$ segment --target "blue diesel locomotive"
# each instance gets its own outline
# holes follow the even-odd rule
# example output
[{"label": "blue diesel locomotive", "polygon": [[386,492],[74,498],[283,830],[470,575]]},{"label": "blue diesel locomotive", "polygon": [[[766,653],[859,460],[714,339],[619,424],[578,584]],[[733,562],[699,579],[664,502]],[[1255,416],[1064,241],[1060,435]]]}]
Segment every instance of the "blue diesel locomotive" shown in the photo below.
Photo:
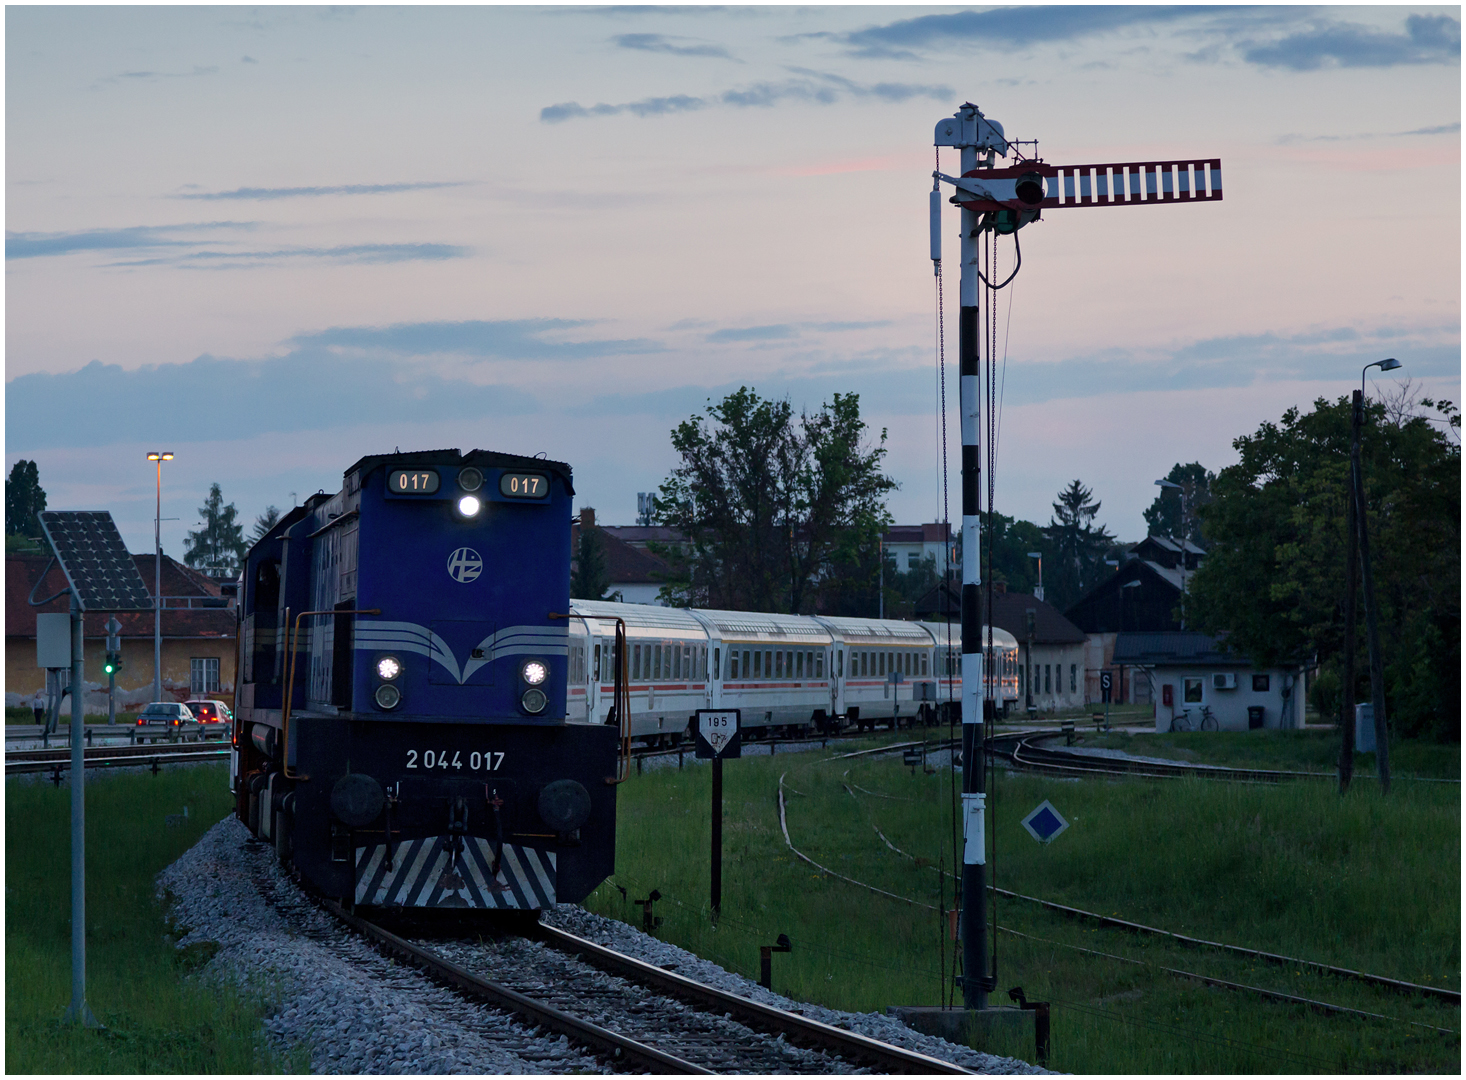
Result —
[{"label": "blue diesel locomotive", "polygon": [[572,470],[563,463],[486,451],[439,450],[363,457],[346,471],[340,492],[317,494],[289,513],[246,554],[239,605],[239,675],[231,773],[237,814],[312,886],[348,905],[378,908],[534,909],[582,899],[614,869],[615,783],[624,776],[626,742],[617,725],[566,720]]}]

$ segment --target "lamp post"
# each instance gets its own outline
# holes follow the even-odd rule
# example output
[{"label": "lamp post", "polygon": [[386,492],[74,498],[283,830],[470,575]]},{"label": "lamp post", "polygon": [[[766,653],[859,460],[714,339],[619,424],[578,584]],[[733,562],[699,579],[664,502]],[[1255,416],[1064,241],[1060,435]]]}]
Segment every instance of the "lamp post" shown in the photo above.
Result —
[{"label": "lamp post", "polygon": [[1042,582],[1042,556],[1041,552],[1031,552],[1027,553],[1029,558],[1038,560],[1038,585],[1034,593],[1035,598],[1041,601],[1044,600],[1044,594]]},{"label": "lamp post", "polygon": [[1164,479],[1156,479],[1155,484],[1165,489],[1174,489],[1179,492],[1182,505],[1182,527],[1180,571],[1181,575],[1182,610],[1181,629],[1185,631],[1185,614],[1186,568],[1189,528],[1189,522],[1186,493],[1185,488],[1180,484]]},{"label": "lamp post", "polygon": [[171,452],[148,452],[147,460],[157,463],[157,494],[155,528],[154,657],[153,701],[161,701],[162,689],[161,664],[161,541],[160,533],[161,521],[161,465],[163,461],[171,461],[175,455]]},{"label": "lamp post", "polygon": [[[1376,763],[1382,792],[1389,792],[1388,750],[1381,649],[1379,639],[1378,615],[1368,538],[1367,515],[1363,478],[1361,440],[1364,420],[1364,395],[1367,372],[1370,367],[1379,367],[1383,372],[1397,369],[1402,366],[1396,358],[1388,358],[1364,366],[1361,371],[1361,390],[1353,397],[1351,443],[1351,489],[1354,521],[1357,532],[1358,553],[1365,601],[1373,719],[1376,738]],[[1347,746],[1352,755],[1353,715],[1345,717]],[[1351,661],[1354,644],[1352,636],[1346,642],[1347,656]],[[1347,603],[1353,608],[1352,566],[1349,596]],[[1346,611],[1346,631],[1352,622],[1351,611]],[[1345,673],[1352,678],[1352,663],[1347,663]]]}]

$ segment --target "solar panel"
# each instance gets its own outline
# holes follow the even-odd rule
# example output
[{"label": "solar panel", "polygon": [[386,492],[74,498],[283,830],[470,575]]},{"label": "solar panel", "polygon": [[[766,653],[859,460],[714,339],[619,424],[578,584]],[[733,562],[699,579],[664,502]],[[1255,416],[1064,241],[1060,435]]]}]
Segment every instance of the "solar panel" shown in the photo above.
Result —
[{"label": "solar panel", "polygon": [[74,594],[85,611],[151,611],[155,604],[108,511],[42,511],[39,515],[42,528]]}]

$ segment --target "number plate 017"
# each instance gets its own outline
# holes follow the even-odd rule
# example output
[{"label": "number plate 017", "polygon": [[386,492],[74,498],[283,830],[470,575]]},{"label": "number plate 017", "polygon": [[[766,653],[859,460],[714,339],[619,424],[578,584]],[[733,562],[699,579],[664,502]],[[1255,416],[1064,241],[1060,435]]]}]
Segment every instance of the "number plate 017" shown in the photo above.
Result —
[{"label": "number plate 017", "polygon": [[405,768],[449,771],[494,772],[499,770],[505,756],[503,752],[490,752],[451,750],[427,750],[407,749]]}]

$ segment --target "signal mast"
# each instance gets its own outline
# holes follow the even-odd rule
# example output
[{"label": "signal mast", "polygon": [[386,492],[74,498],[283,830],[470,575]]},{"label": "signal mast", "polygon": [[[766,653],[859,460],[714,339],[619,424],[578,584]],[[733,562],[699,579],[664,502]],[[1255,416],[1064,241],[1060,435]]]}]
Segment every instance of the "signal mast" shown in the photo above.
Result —
[{"label": "signal mast", "polygon": [[[934,145],[960,150],[960,177],[934,171],[930,198],[932,258],[936,274],[941,272],[941,183],[956,189],[950,200],[961,208],[959,359],[962,448],[962,664],[961,668],[963,861],[961,926],[964,1006],[969,1009],[987,1008],[987,994],[997,987],[996,970],[989,971],[986,908],[986,770],[981,693],[983,673],[980,602],[979,527],[981,473],[979,451],[979,355],[986,341],[990,353],[994,336],[993,293],[1011,282],[1022,262],[1016,232],[1040,219],[1043,210],[1109,206],[1129,206],[1222,200],[1221,165],[1219,158],[1058,166],[1047,164],[1037,154],[1037,143],[1006,140],[1002,125],[985,117],[975,105],[966,102],[955,115],[936,124]],[[1013,234],[1017,264],[1006,280],[995,282],[992,239]],[[1019,145],[1033,146],[1032,156],[1023,156]],[[986,332],[979,336],[980,310]],[[997,165],[1012,154],[1013,164]],[[991,277],[979,268],[984,261]]]}]

